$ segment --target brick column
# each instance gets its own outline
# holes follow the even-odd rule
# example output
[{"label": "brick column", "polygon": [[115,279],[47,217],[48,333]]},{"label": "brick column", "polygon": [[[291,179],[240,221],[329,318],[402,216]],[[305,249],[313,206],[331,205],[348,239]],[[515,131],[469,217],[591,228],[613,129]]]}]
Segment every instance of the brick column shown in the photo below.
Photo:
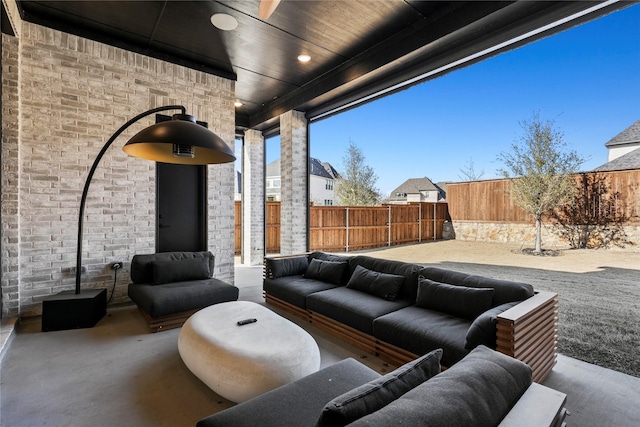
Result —
[{"label": "brick column", "polygon": [[265,148],[264,139],[260,131],[250,130],[245,132],[242,154],[243,158],[242,163],[242,247],[241,257],[243,264],[252,265],[261,265],[265,254],[265,190],[264,186],[265,154]]},{"label": "brick column", "polygon": [[303,112],[290,111],[280,115],[281,156],[281,254],[293,254],[307,251],[308,219],[308,145],[307,122]]}]

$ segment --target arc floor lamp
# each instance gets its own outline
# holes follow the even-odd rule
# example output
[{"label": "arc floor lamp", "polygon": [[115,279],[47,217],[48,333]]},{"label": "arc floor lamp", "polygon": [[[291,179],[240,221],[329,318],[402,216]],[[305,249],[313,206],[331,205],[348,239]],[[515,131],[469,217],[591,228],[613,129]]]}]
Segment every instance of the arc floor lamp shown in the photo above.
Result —
[{"label": "arc floor lamp", "polygon": [[120,134],[139,120],[152,114],[170,110],[178,110],[182,112],[173,115],[172,120],[157,123],[142,130],[132,137],[123,148],[126,153],[132,156],[164,163],[199,165],[233,162],[236,158],[227,144],[213,132],[196,123],[195,117],[187,114],[185,106],[172,105],[151,109],[138,115],[127,122],[112,135],[102,148],[93,163],[85,182],[79,209],[77,251],[75,274],[75,290],[64,291],[43,299],[42,330],[48,331],[92,327],[106,314],[106,289],[81,290],[83,228],[85,205],[89,187],[95,171],[104,154]]}]

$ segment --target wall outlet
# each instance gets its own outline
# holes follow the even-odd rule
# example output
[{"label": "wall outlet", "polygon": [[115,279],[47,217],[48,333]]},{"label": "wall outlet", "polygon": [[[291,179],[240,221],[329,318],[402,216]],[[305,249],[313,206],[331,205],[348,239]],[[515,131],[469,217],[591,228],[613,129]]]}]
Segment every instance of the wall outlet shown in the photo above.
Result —
[{"label": "wall outlet", "polygon": [[122,269],[123,267],[123,263],[121,262],[112,262],[110,265],[111,269],[115,270]]}]

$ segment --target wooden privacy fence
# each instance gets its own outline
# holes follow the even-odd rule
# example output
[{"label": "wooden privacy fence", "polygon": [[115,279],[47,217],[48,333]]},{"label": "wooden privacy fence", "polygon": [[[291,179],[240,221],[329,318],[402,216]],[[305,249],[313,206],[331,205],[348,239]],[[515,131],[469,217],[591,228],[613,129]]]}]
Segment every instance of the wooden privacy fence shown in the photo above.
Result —
[{"label": "wooden privacy fence", "polygon": [[[369,207],[323,206],[311,206],[309,214],[309,234],[310,250],[342,252],[431,240],[442,239],[443,225],[448,216],[447,203],[417,203],[408,205],[389,205]],[[280,253],[280,202],[266,202],[266,243],[267,253]],[[240,254],[241,242],[241,203],[236,201],[235,240],[235,252]]]},{"label": "wooden privacy fence", "polygon": [[[510,193],[511,181],[506,179],[453,183],[447,184],[447,199],[450,217],[454,221],[474,221],[524,223],[529,223],[533,220],[527,213],[514,203]],[[625,223],[633,224],[640,223],[640,170],[602,172],[591,172],[576,174],[575,178],[579,189],[577,200],[588,199],[588,203],[582,203],[585,210],[591,209],[602,210],[603,212],[590,213],[591,218],[598,215],[607,215],[625,219]]]}]

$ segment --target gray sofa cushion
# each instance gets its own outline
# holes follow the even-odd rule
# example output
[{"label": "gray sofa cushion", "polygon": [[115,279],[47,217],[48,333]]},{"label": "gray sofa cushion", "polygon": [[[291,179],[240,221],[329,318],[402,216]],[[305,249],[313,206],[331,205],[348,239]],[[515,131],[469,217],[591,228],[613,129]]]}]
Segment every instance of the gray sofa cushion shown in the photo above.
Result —
[{"label": "gray sofa cushion", "polygon": [[346,359],[294,382],[275,389],[250,400],[198,421],[197,427],[313,427],[326,403],[338,396],[363,384],[380,377],[378,373],[353,359]]},{"label": "gray sofa cushion", "polygon": [[142,254],[134,255],[131,263],[130,276],[133,283],[153,283],[153,263],[160,261],[170,261],[203,257],[207,259],[209,264],[209,277],[213,277],[215,263],[215,259],[212,253],[208,251],[202,251],[198,252],[165,252],[153,254]]},{"label": "gray sofa cushion", "polygon": [[385,273],[404,276],[405,281],[400,290],[399,298],[406,298],[415,301],[417,293],[418,276],[419,272],[422,268],[421,266],[404,262],[381,259],[367,256],[355,256],[349,261],[350,267],[350,275],[355,271],[355,267],[359,265],[370,270]]},{"label": "gray sofa cushion", "polygon": [[477,316],[491,308],[494,290],[490,288],[476,288],[460,286],[437,282],[424,278],[419,281],[416,306],[441,312],[450,314],[470,320],[474,320]]},{"label": "gray sofa cushion", "polygon": [[347,288],[356,289],[381,298],[391,301],[395,301],[402,286],[405,280],[404,276],[378,272],[370,270],[358,265],[355,269],[347,284]]},{"label": "gray sofa cushion", "polygon": [[186,281],[207,279],[211,277],[210,274],[208,260],[206,257],[199,257],[195,258],[190,258],[174,260],[153,261],[151,262],[153,274],[152,285],[156,285],[173,282],[181,282]]},{"label": "gray sofa cushion", "polygon": [[373,323],[373,333],[374,337],[388,343],[399,347],[418,355],[424,354],[439,348],[443,348],[442,365],[449,367],[464,357],[469,352],[465,348],[465,337],[471,322],[462,318],[447,314],[412,306],[376,318]]},{"label": "gray sofa cushion", "polygon": [[341,284],[345,273],[348,268],[348,262],[344,261],[329,261],[312,258],[303,276],[307,278],[326,282],[337,285]]},{"label": "gray sofa cushion", "polygon": [[217,303],[237,300],[239,293],[238,288],[216,279],[210,279],[181,282],[176,282],[155,286],[148,283],[130,284],[128,288],[128,295],[134,303],[150,316],[154,318],[175,313],[203,308]]},{"label": "gray sofa cushion", "polygon": [[442,350],[438,349],[398,368],[394,371],[351,390],[335,398],[325,406],[317,423],[316,427],[342,427],[370,413],[375,412],[440,372],[440,361]]},{"label": "gray sofa cushion", "polygon": [[270,295],[274,297],[290,303],[297,307],[305,309],[307,305],[306,302],[308,296],[314,293],[331,289],[336,288],[337,285],[321,281],[306,278],[300,275],[295,276],[287,276],[276,279],[264,279],[263,284],[263,290]]},{"label": "gray sofa cushion", "polygon": [[398,425],[440,427],[462,426],[469,427],[497,426],[526,390],[531,383],[531,370],[525,363],[481,346],[473,350],[468,356],[453,367],[432,378],[381,409],[349,425],[354,427],[371,426],[393,426]]},{"label": "gray sofa cushion", "polygon": [[517,301],[514,302],[509,302],[493,308],[483,313],[474,320],[468,330],[466,336],[465,348],[470,350],[479,345],[484,345],[495,350],[496,346],[497,332],[497,316],[507,310],[520,303]]},{"label": "gray sofa cushion", "polygon": [[306,303],[308,309],[326,316],[336,321],[354,328],[360,331],[371,335],[373,331],[372,327],[374,319],[385,314],[410,306],[413,302],[409,300],[400,298],[395,301],[390,301],[356,290],[343,287],[338,287],[325,291],[314,293],[308,296]]},{"label": "gray sofa cushion", "polygon": [[303,256],[284,258],[274,259],[266,258],[265,261],[270,272],[271,273],[270,278],[276,279],[276,278],[295,275],[302,275],[306,270],[309,264],[307,256],[301,255]]},{"label": "gray sofa cushion", "polygon": [[420,275],[428,279],[438,282],[477,288],[493,288],[495,292],[493,296],[492,306],[498,306],[508,302],[518,301],[522,301],[534,295],[534,291],[532,286],[525,283],[503,280],[493,279],[434,267],[427,267],[420,270]]},{"label": "gray sofa cushion", "polygon": [[[313,252],[308,255],[309,262],[315,259],[326,261],[339,262],[345,262],[350,263],[350,260],[354,257],[350,256],[335,255],[328,253],[322,252],[316,251],[318,252]],[[351,274],[350,268],[346,268],[344,272],[342,277],[339,283],[340,286],[345,286],[349,279]]]}]

